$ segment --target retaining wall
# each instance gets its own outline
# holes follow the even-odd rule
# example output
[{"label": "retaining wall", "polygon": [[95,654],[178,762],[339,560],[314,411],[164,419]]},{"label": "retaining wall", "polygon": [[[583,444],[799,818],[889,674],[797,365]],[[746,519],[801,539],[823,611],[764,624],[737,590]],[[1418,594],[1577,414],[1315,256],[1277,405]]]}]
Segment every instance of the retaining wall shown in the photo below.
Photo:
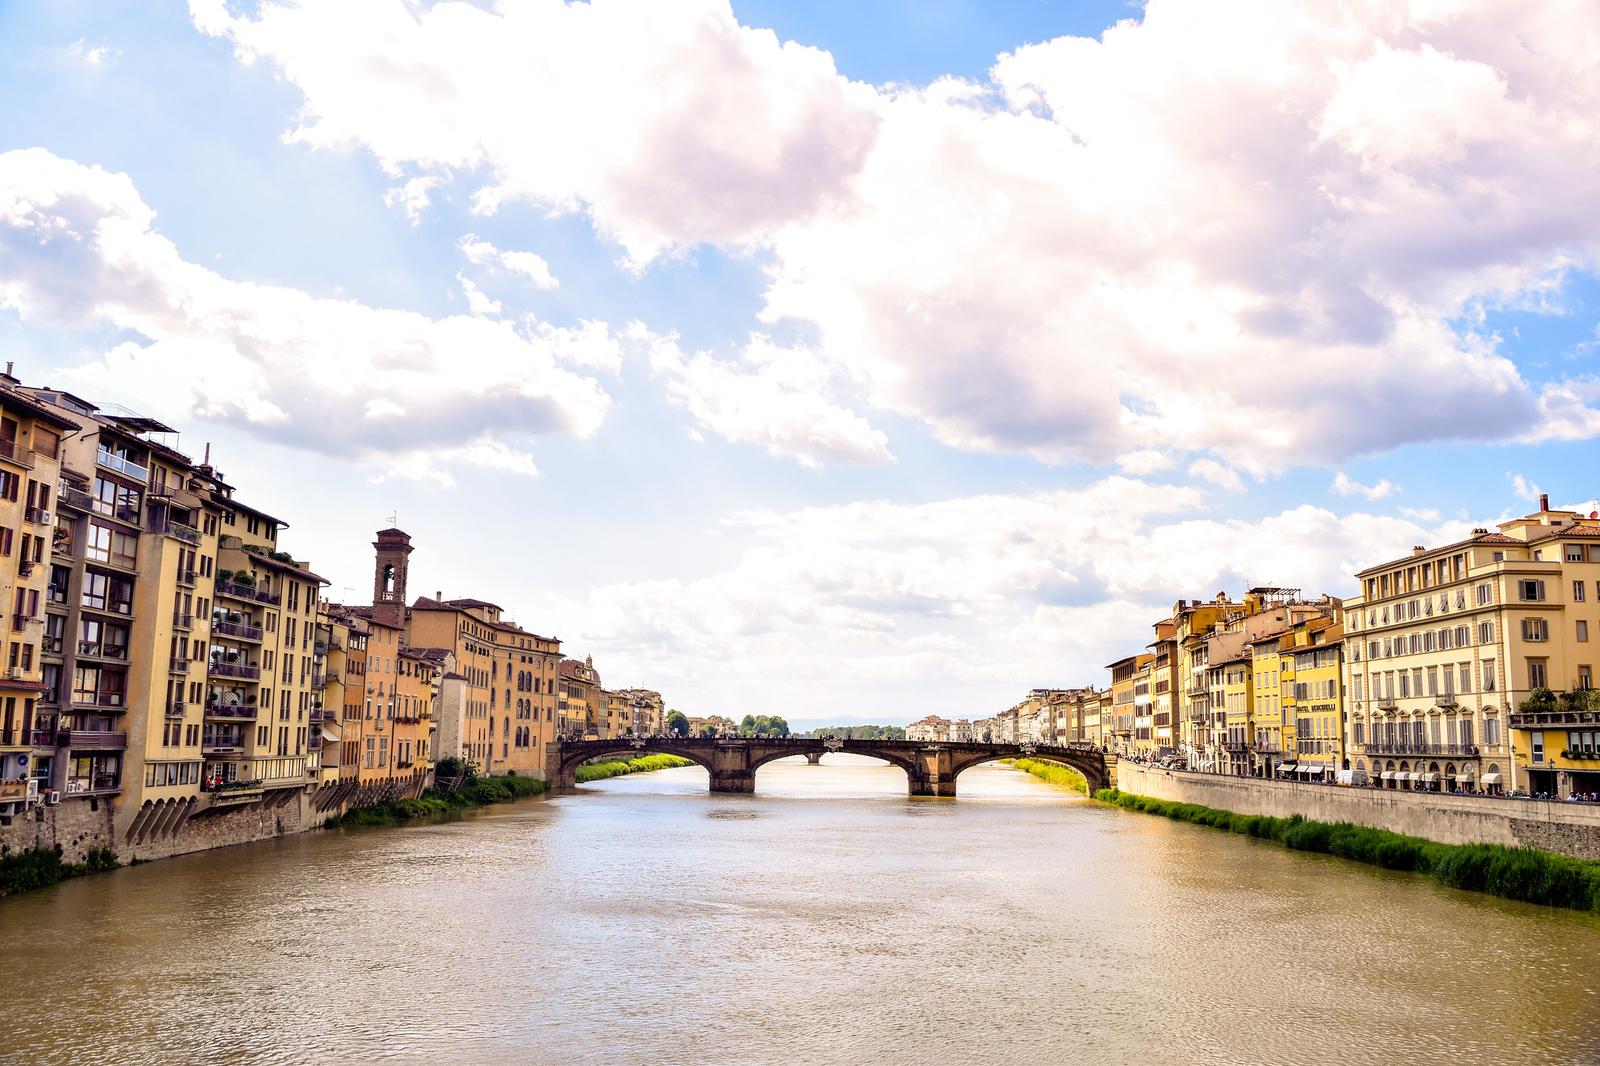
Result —
[{"label": "retaining wall", "polygon": [[1121,760],[1116,767],[1117,787],[1122,791],[1164,800],[1199,804],[1245,814],[1291,817],[1297,813],[1310,820],[1359,824],[1450,844],[1479,844],[1526,845],[1583,859],[1600,860],[1600,805],[1428,794],[1232,777],[1145,767]]}]

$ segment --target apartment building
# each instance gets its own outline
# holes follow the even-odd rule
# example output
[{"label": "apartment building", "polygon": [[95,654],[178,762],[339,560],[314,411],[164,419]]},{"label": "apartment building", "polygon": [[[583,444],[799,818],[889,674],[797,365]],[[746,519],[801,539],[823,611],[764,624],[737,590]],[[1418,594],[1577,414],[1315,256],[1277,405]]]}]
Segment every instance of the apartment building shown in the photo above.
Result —
[{"label": "apartment building", "polygon": [[[26,447],[31,468],[20,529],[4,511],[25,481],[14,469],[0,477],[0,546],[21,553],[10,621],[8,685],[37,680],[29,737],[29,790],[49,802],[111,806],[119,842],[171,841],[194,819],[248,804],[288,802],[318,780],[317,757],[307,732],[314,695],[311,651],[321,578],[277,546],[286,523],[241,501],[219,472],[177,450],[175,429],[116,407],[100,407],[63,390],[24,387],[8,374],[0,382],[6,414],[0,432],[13,459]],[[30,714],[25,701],[15,718]]]},{"label": "apartment building", "polygon": [[1112,723],[1110,734],[1110,749],[1121,755],[1132,755],[1138,751],[1136,740],[1137,697],[1136,692],[1139,676],[1142,670],[1148,680],[1148,668],[1155,658],[1151,653],[1126,657],[1106,666],[1111,675],[1110,687]]},{"label": "apartment building", "polygon": [[602,707],[603,691],[600,676],[593,666],[592,656],[581,662],[573,659],[562,659],[559,664],[558,731],[562,736],[606,739],[601,731],[604,725]]},{"label": "apartment building", "polygon": [[[0,613],[7,655],[5,672],[0,678],[0,820],[8,821],[64,784],[63,772],[76,764],[91,781],[97,764],[101,774],[119,775],[118,748],[92,747],[85,736],[62,748],[58,728],[59,702],[46,697],[43,652],[51,640],[64,645],[66,629],[60,625],[54,638],[44,634],[44,605],[52,599],[53,547],[59,505],[60,473],[63,435],[76,431],[76,423],[19,391],[9,367],[0,381],[0,561],[9,579],[10,610]],[[60,669],[51,672],[56,692],[60,690]],[[116,715],[107,715],[105,724],[116,725]]]},{"label": "apartment building", "polygon": [[1467,786],[1561,795],[1600,790],[1594,735],[1600,724],[1588,694],[1595,684],[1591,633],[1600,622],[1600,519],[1551,508],[1542,496],[1538,511],[1435,549],[1415,546],[1410,555],[1358,572],[1361,594],[1346,602],[1346,670],[1350,709],[1348,745],[1356,766],[1387,787],[1404,789]]}]

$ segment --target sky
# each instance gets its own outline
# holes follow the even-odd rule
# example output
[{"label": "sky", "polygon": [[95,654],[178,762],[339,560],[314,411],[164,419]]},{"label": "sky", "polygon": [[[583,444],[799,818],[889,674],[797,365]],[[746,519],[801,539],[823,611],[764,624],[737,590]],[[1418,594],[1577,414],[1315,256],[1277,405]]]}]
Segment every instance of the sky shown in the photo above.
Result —
[{"label": "sky", "polygon": [[652,686],[684,711],[842,721],[990,715],[1034,688],[1106,683],[1105,663],[1142,648],[1175,601],[1267,584],[1346,596],[1356,570],[1551,502],[1594,509],[1600,411],[1600,10],[1586,0],[1529,5],[1508,0],[1055,0],[627,0],[58,2],[0,4],[0,342],[19,376],[168,420],[253,503],[289,521],[282,545],[329,578],[331,598],[358,601],[370,588],[372,532],[395,521],[415,538],[410,593],[484,597],[596,665],[608,686]]}]

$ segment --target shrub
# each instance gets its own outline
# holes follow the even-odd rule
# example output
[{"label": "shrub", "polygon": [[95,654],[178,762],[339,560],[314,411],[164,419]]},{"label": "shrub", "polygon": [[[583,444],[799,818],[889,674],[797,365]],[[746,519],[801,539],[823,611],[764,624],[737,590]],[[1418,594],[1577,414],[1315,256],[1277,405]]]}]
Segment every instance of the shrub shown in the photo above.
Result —
[{"label": "shrub", "polygon": [[1012,763],[1016,769],[1026,772],[1050,784],[1070,789],[1082,793],[1087,793],[1087,781],[1078,771],[1061,764],[1026,758],[1012,760],[1004,760]]},{"label": "shrub", "polygon": [[1509,899],[1600,913],[1600,864],[1528,848],[1496,845],[1450,845],[1349,823],[1321,823],[1295,815],[1286,819],[1236,813],[1194,804],[1178,803],[1124,793],[1114,788],[1095,791],[1093,799],[1123,808],[1279,842],[1295,850],[1323,853],[1397,871],[1428,874],[1449,887],[1485,892]]}]

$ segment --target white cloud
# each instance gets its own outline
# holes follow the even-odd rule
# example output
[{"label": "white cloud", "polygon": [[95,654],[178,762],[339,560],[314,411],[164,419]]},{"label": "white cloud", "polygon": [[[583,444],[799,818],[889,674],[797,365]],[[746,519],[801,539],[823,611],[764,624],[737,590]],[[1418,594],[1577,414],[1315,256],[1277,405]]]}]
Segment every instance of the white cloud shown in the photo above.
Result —
[{"label": "white cloud", "polygon": [[699,577],[609,584],[558,610],[571,621],[574,642],[602,654],[611,674],[653,676],[668,691],[694,690],[716,711],[758,700],[784,713],[825,706],[838,713],[898,710],[896,691],[915,681],[922,710],[974,714],[996,709],[999,700],[1035,684],[1106,683],[1103,664],[1144,646],[1176,600],[1265,585],[1304,588],[1306,595],[1350,593],[1356,569],[1404,553],[1414,543],[1441,543],[1462,533],[1457,524],[1429,529],[1399,518],[1302,506],[1254,520],[1190,519],[1203,500],[1198,490],[1115,477],[1076,490],[975,496],[916,504],[875,501],[788,511],[755,511],[728,516],[719,535],[731,539],[726,564]]},{"label": "white cloud", "polygon": [[470,233],[458,241],[458,246],[469,261],[475,265],[500,268],[522,276],[537,289],[548,290],[558,288],[558,283],[545,260],[535,253],[524,251],[504,251]]},{"label": "white cloud", "polygon": [[41,148],[0,153],[0,305],[29,320],[75,328],[112,326],[133,336],[67,377],[89,396],[117,395],[157,416],[223,418],[263,437],[384,468],[474,464],[505,472],[532,473],[535,467],[524,451],[537,435],[561,432],[585,436],[596,432],[612,402],[596,383],[563,367],[615,356],[617,340],[595,322],[574,329],[465,316],[441,318],[312,296],[291,288],[234,281],[182,258],[173,244],[153,229],[153,214],[126,176],[62,159]]},{"label": "white cloud", "polygon": [[668,400],[688,410],[698,426],[729,440],[760,445],[773,455],[793,458],[808,467],[817,468],[825,462],[892,462],[886,436],[857,414],[833,400],[835,374],[810,351],[800,348],[781,348],[763,335],[752,336],[736,360],[721,360],[703,352],[685,355],[674,338],[659,338],[650,345],[651,368],[665,384]]},{"label": "white cloud", "polygon": [[1538,484],[1532,482],[1519,473],[1508,473],[1507,477],[1511,482],[1515,497],[1536,505],[1543,491]]},{"label": "white cloud", "polygon": [[1244,491],[1244,484],[1236,470],[1212,458],[1201,458],[1192,463],[1188,469],[1190,475],[1208,482],[1226,491],[1239,492]]},{"label": "white cloud", "polygon": [[1562,277],[1600,259],[1600,184],[1589,180],[1600,145],[1600,80],[1592,76],[1600,26],[1582,7],[1485,0],[1436,3],[1154,0],[1097,39],[1062,37],[1000,56],[986,85],[947,78],[926,87],[868,87],[840,78],[827,55],[738,25],[726,0],[605,0],[496,7],[375,0],[358,6],[263,3],[254,17],[231,17],[221,0],[192,0],[197,26],[231,40],[242,57],[272,61],[305,97],[294,139],[313,146],[361,144],[398,177],[471,183],[481,211],[511,199],[586,213],[638,263],[701,242],[763,249],[770,278],[763,317],[804,323],[821,361],[850,375],[874,405],[919,419],[956,446],[1029,452],[1046,459],[1120,460],[1130,472],[1150,472],[1153,455],[1202,455],[1251,474],[1373,452],[1411,441],[1595,436],[1600,430],[1596,390],[1580,381],[1532,387],[1478,325],[1487,306],[1548,307]]},{"label": "white cloud", "polygon": [[499,315],[502,309],[502,303],[488,297],[468,278],[458,272],[457,280],[470,311],[473,315],[490,317]]},{"label": "white cloud", "polygon": [[1435,522],[1440,520],[1441,514],[1437,509],[1400,507],[1399,511],[1402,516],[1420,522]]},{"label": "white cloud", "polygon": [[97,67],[101,65],[109,58],[114,58],[120,54],[104,45],[91,45],[85,39],[81,38],[68,45],[68,52],[75,59],[87,65]]},{"label": "white cloud", "polygon": [[1351,479],[1345,471],[1339,471],[1334,478],[1329,491],[1343,497],[1359,495],[1369,500],[1377,500],[1393,495],[1399,491],[1399,487],[1386,479],[1381,479],[1373,485],[1367,485]]},{"label": "white cloud", "polygon": [[431,203],[432,191],[444,182],[440,176],[417,176],[387,190],[384,197],[385,205],[401,208],[413,226],[420,223]]}]

